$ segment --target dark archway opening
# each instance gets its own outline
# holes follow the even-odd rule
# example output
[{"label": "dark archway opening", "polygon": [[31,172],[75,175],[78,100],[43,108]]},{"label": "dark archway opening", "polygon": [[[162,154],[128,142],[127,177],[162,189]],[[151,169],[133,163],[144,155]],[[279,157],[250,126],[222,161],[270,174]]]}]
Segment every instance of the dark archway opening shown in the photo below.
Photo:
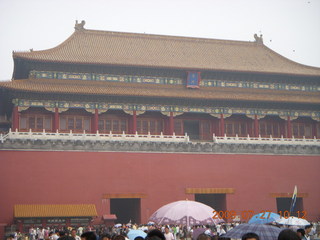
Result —
[{"label": "dark archway opening", "polygon": [[115,199],[110,199],[110,210],[111,214],[115,214],[117,217],[117,223],[128,223],[130,222],[139,224],[141,219],[140,215],[141,209],[141,203],[140,198],[113,198]]},{"label": "dark archway opening", "polygon": [[195,194],[195,201],[200,202],[209,206],[213,208],[214,210],[219,211],[226,211],[226,194]]},{"label": "dark archway opening", "polygon": [[299,218],[303,217],[304,213],[303,212],[303,198],[297,198],[296,201],[294,208],[292,213],[290,213],[290,208],[292,200],[292,198],[277,198],[276,201],[277,205],[277,209],[278,213],[279,214],[283,217],[289,217],[289,215],[292,216],[301,217]]}]

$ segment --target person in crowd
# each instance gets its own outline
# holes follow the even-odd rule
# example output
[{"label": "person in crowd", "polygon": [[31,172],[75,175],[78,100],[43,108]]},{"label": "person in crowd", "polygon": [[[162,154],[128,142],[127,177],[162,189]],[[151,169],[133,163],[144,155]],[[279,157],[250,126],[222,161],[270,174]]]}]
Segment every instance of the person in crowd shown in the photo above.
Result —
[{"label": "person in crowd", "polygon": [[248,233],[247,233],[242,236],[242,240],[260,240],[259,236],[255,233],[250,232]]},{"label": "person in crowd", "polygon": [[305,236],[306,240],[311,240],[310,236],[312,235],[310,233],[313,227],[313,225],[311,224],[308,225],[306,225],[305,228]]},{"label": "person in crowd", "polygon": [[165,231],[164,235],[166,240],[175,240],[173,235],[171,231],[170,233],[170,229],[169,226],[165,226]]},{"label": "person in crowd", "polygon": [[112,240],[126,240],[125,236],[121,235],[115,235]]},{"label": "person in crowd", "polygon": [[72,229],[71,232],[71,237],[72,237],[76,240],[81,240],[81,239],[77,234],[77,230],[76,229]]},{"label": "person in crowd", "polygon": [[301,240],[306,240],[305,234],[305,230],[300,228],[301,229],[297,229],[297,233]]},{"label": "person in crowd", "polygon": [[[151,240],[156,240],[160,239],[161,240],[166,240],[166,239],[163,233],[158,229],[154,229],[150,231],[147,235],[146,239]],[[157,237],[158,239],[156,239]]]},{"label": "person in crowd", "polygon": [[38,240],[44,240],[45,236],[45,232],[43,228],[42,227],[39,229],[37,229]]},{"label": "person in crowd", "polygon": [[97,237],[95,233],[91,231],[87,232],[85,232],[80,236],[81,238],[81,240],[97,240]]},{"label": "person in crowd", "polygon": [[209,236],[212,237],[212,235],[213,235],[209,225],[206,225],[206,229],[204,233]]},{"label": "person in crowd", "polygon": [[281,231],[278,236],[278,240],[300,240],[300,239],[297,233],[294,231],[290,229],[285,229]]},{"label": "person in crowd", "polygon": [[198,234],[197,240],[211,240],[211,236],[208,235],[204,233],[203,233],[199,235]]},{"label": "person in crowd", "polygon": [[106,233],[107,234],[104,234],[100,236],[100,240],[111,240],[111,235]]}]

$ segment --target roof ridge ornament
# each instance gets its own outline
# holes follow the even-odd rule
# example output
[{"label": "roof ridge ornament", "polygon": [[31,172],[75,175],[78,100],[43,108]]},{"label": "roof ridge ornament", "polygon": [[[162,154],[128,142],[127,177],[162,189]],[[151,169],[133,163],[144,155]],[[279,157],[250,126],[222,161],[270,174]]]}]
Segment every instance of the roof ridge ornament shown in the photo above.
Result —
[{"label": "roof ridge ornament", "polygon": [[263,36],[264,35],[260,34],[260,38],[256,33],[254,34],[255,42],[258,44],[263,44]]},{"label": "roof ridge ornament", "polygon": [[76,31],[79,30],[85,30],[84,25],[85,25],[85,21],[83,19],[80,24],[79,22],[78,24],[78,20],[76,20],[75,27],[74,27]]}]

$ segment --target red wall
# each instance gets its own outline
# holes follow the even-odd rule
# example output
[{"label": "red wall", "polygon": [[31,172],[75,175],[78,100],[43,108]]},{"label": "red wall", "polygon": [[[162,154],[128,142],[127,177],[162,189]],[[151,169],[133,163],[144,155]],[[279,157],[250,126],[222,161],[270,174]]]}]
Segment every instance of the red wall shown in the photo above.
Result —
[{"label": "red wall", "polygon": [[206,154],[140,153],[92,152],[58,152],[36,151],[0,151],[1,170],[0,181],[0,223],[11,223],[13,218],[13,205],[18,204],[48,204],[95,203],[99,216],[107,213],[106,201],[102,201],[102,194],[123,193],[142,193],[147,194],[147,198],[141,200],[141,214],[142,222],[146,222],[148,218],[156,209],[169,202],[185,199],[194,199],[193,195],[185,194],[185,188],[235,188],[235,194],[227,194],[227,210],[234,210],[238,213],[245,210],[259,211],[264,209],[276,211],[276,199],[271,197],[269,193],[293,193],[294,184],[298,186],[298,193],[308,193],[308,197],[303,199],[304,210],[308,211],[308,220],[319,220],[320,214],[319,204],[320,200],[319,182],[320,156],[260,155]]}]

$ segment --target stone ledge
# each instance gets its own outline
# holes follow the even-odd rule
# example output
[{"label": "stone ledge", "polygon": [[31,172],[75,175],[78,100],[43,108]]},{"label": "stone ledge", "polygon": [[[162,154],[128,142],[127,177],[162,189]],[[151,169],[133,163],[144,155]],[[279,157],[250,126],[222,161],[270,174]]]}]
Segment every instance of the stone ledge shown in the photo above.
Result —
[{"label": "stone ledge", "polygon": [[46,141],[42,140],[19,140],[9,139],[0,144],[0,150],[24,150],[47,151],[73,151],[96,152],[102,151],[121,152],[150,152],[183,153],[197,153],[201,154],[212,153],[239,154],[265,154],[288,155],[320,155],[320,146],[314,145],[291,145],[265,144],[252,144],[230,143],[195,142],[173,142],[169,143],[167,142],[119,141],[102,142],[84,141],[68,141],[56,140],[54,141],[50,140]]}]

